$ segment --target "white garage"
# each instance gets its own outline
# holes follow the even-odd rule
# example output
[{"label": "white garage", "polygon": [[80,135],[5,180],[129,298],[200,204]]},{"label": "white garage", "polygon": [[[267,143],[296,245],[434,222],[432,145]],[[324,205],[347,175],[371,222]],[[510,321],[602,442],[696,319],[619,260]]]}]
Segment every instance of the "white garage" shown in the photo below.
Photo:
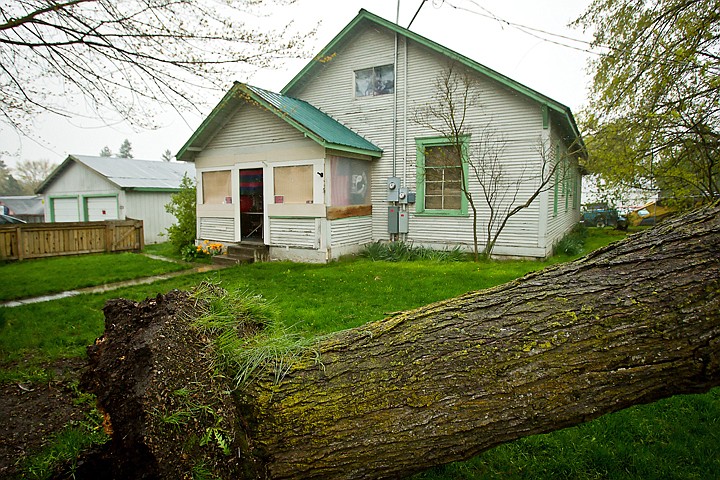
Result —
[{"label": "white garage", "polygon": [[175,217],[165,211],[165,205],[169,203],[171,195],[179,190],[183,175],[195,179],[195,171],[193,163],[153,161],[107,157],[71,155],[57,167],[37,189],[37,193],[43,197],[46,222],[77,222],[134,219],[143,221],[145,244],[151,244],[166,241],[166,229],[176,222]]}]

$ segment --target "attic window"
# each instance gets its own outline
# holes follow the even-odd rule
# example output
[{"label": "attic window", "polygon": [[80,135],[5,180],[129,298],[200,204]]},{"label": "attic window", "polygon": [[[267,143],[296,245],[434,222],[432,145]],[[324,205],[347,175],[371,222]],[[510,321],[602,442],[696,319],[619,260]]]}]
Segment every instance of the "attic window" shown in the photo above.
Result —
[{"label": "attic window", "polygon": [[355,97],[375,96],[394,93],[394,66],[392,64],[382,66],[364,69],[355,71]]}]

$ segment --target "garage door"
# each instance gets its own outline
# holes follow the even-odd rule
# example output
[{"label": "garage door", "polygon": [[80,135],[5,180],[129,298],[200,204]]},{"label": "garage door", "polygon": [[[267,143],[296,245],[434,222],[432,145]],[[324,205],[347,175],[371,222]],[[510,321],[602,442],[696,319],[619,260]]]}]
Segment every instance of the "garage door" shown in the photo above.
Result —
[{"label": "garage door", "polygon": [[54,198],[52,201],[52,219],[56,222],[79,222],[78,198]]},{"label": "garage door", "polygon": [[91,221],[114,220],[118,219],[118,214],[117,197],[113,196],[106,197],[92,197],[86,198],[87,221]]}]

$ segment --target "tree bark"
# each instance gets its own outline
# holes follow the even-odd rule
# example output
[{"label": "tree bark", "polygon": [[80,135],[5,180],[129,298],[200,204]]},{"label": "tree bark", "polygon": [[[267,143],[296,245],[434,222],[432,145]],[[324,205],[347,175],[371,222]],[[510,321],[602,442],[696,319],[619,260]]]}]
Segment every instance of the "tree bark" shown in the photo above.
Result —
[{"label": "tree bark", "polygon": [[319,360],[310,357],[297,363],[279,383],[271,374],[260,376],[235,394],[240,434],[235,438],[245,478],[336,478],[340,479],[399,478],[436,465],[469,458],[489,448],[521,437],[567,427],[634,405],[680,393],[703,392],[720,383],[720,208],[716,205],[616,243],[573,263],[559,265],[496,288],[468,294],[326,337],[315,347]]}]

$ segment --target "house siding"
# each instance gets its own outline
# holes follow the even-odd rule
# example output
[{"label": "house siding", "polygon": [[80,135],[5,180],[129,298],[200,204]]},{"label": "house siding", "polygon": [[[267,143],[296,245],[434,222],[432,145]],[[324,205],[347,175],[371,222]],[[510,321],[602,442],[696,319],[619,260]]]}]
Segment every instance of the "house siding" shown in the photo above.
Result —
[{"label": "house siding", "polygon": [[330,239],[329,243],[332,247],[351,246],[359,246],[372,242],[372,217],[368,216],[356,217],[329,221]]},{"label": "house siding", "polygon": [[275,161],[281,159],[296,160],[324,158],[324,149],[312,140],[305,138],[302,133],[275,115],[260,107],[253,105],[241,105],[228,119],[225,124],[198,155],[195,160],[196,169],[226,166],[230,166],[236,163],[262,162]]},{"label": "house siding", "polygon": [[[555,183],[553,179],[547,195],[547,203],[545,212],[547,216],[547,229],[544,241],[544,246],[548,255],[552,253],[553,247],[580,219],[579,200],[574,198],[575,194],[580,195],[580,189],[574,189],[573,184],[579,182],[580,174],[577,159],[573,158],[568,158],[569,168],[566,186],[564,186],[565,180],[560,177],[557,189],[557,213],[555,209]],[[567,159],[568,153],[568,146],[558,133],[556,128],[551,127],[550,137],[552,145],[560,145],[561,156]]]},{"label": "house siding", "polygon": [[[354,98],[353,72],[359,69],[393,63],[394,35],[382,29],[368,28],[358,33],[353,42],[342,47],[331,61],[323,65],[322,82],[311,82],[287,93],[305,100],[352,128],[383,149],[383,158],[375,161],[372,174],[372,202],[374,206],[372,224],[373,240],[388,240],[387,225],[386,178],[393,174],[393,142],[392,127],[393,95]],[[498,137],[504,138],[505,147],[502,160],[505,172],[514,178],[524,172],[528,176],[541,168],[540,146],[543,136],[541,105],[487,79],[479,77],[480,101],[482,108],[470,112],[468,125],[483,125],[491,121]],[[415,192],[417,186],[415,138],[438,136],[437,133],[412,121],[416,109],[433,100],[437,79],[448,66],[448,60],[423,46],[410,41],[405,49],[405,39],[401,36],[399,44],[399,58],[395,85],[398,97],[398,125],[395,175],[404,178],[403,184]],[[411,204],[408,241],[437,246],[462,244],[470,249],[473,243],[472,216],[446,218],[415,213],[415,207]],[[496,253],[538,256],[545,250],[539,235],[539,214],[545,210],[537,199],[531,206],[514,217],[503,231],[496,246]],[[486,239],[482,232],[487,222],[488,209],[480,200],[480,187],[470,174],[470,192],[477,201],[480,248]],[[523,199],[531,195],[537,185],[525,181],[517,197]],[[403,108],[405,80],[404,57],[406,50],[408,67],[407,90],[407,109]],[[480,136],[478,130],[470,130],[471,142]]]},{"label": "house siding", "polygon": [[199,221],[199,228],[198,235],[199,239],[204,240],[204,239],[222,242],[226,242],[230,243],[235,241],[235,222],[233,218],[214,218],[201,218]]},{"label": "house siding", "polygon": [[270,218],[270,246],[284,246],[319,249],[319,219],[311,218]]}]

